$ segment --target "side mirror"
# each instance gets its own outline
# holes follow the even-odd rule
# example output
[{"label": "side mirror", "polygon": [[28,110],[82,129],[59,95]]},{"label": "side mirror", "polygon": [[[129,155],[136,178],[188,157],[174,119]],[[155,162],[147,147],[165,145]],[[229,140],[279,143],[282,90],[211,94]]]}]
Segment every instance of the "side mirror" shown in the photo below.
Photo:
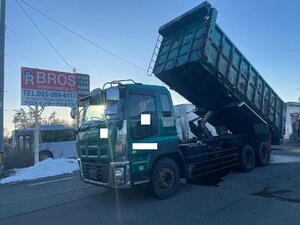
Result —
[{"label": "side mirror", "polygon": [[75,107],[71,108],[70,114],[71,118],[75,119],[77,114],[77,109],[78,108]]},{"label": "side mirror", "polygon": [[119,100],[119,89],[116,87],[111,87],[107,89],[106,92],[106,102],[109,104],[113,104],[118,102]]},{"label": "side mirror", "polygon": [[108,104],[107,106],[106,104],[105,113],[105,114],[109,116],[113,115],[117,113],[117,104]]}]

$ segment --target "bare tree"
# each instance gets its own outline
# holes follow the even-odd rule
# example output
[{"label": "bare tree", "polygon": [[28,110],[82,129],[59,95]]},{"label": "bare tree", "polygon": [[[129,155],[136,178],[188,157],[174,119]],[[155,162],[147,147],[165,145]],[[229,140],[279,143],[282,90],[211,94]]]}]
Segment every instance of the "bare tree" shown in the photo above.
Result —
[{"label": "bare tree", "polygon": [[[16,112],[13,117],[13,122],[15,126],[15,129],[21,129],[25,128],[34,127],[34,110],[30,109],[27,113],[23,108],[18,109],[20,110],[15,110]],[[40,119],[40,123],[43,125],[57,125],[62,124],[68,126],[70,126],[70,124],[66,121],[57,117],[57,114],[54,110],[50,115],[49,117],[45,117]]]},{"label": "bare tree", "polygon": [[18,109],[20,110],[15,110],[16,112],[13,117],[13,122],[15,126],[15,129],[21,129],[31,127],[35,126],[34,125],[34,112],[31,108],[27,113],[23,108]]},{"label": "bare tree", "polygon": [[57,118],[57,114],[54,110],[47,119],[47,117],[44,117],[42,120],[42,124],[45,125],[58,125],[60,124],[67,125],[67,122],[65,120]]}]

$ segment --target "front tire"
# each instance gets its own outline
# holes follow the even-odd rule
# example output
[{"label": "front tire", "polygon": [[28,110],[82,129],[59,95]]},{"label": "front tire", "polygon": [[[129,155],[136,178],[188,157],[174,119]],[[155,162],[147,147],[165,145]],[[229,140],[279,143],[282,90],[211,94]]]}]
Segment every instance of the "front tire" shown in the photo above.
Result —
[{"label": "front tire", "polygon": [[161,199],[165,199],[170,197],[175,194],[178,188],[179,184],[179,170],[177,165],[174,160],[173,160],[169,158],[164,158],[157,162],[154,167],[152,171],[151,182],[151,188],[152,192],[157,198]]},{"label": "front tire", "polygon": [[240,169],[244,172],[249,172],[253,170],[255,166],[255,155],[254,151],[252,147],[248,145],[245,145],[240,151],[239,157],[240,163]]}]

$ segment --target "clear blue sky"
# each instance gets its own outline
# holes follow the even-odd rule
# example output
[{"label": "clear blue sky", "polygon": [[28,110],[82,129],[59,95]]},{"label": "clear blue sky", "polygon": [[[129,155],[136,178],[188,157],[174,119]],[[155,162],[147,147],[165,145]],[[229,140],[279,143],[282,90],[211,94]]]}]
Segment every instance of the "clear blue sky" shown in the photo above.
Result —
[{"label": "clear blue sky", "polygon": [[[285,101],[297,101],[300,96],[300,67],[300,20],[299,16],[300,6],[300,0],[242,0],[211,0],[210,2],[218,11],[217,23],[238,47],[271,86],[281,97]],[[158,28],[162,25],[202,2],[193,0],[117,0],[104,1],[92,0],[24,0],[87,38],[121,56],[145,68],[148,66],[158,33]],[[7,0],[6,17],[6,23],[8,27],[6,35],[5,89],[8,91],[5,98],[5,127],[11,129],[13,110],[20,108],[20,68],[23,66],[70,72],[70,70],[54,52],[41,36],[21,10],[15,0]],[[145,72],[121,61],[76,37],[24,5],[24,7],[36,22],[47,37],[72,66],[76,68],[78,72],[90,74],[91,80],[91,88],[102,86],[104,82],[116,79],[131,78],[141,83],[161,84],[156,77],[148,77]],[[69,109],[60,109],[49,107],[43,116],[47,116],[47,112],[57,110],[62,118],[69,118]],[[181,103],[186,101],[175,94],[174,103]]]}]

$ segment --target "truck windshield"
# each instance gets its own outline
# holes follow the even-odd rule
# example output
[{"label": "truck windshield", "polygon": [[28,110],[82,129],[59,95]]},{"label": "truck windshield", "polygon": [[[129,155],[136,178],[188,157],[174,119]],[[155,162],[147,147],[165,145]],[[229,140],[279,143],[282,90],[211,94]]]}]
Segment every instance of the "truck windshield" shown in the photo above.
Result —
[{"label": "truck windshield", "polygon": [[99,105],[88,105],[85,109],[84,115],[83,122],[84,123],[95,120],[105,120],[107,119],[114,123],[117,122],[121,122],[123,119],[124,101],[124,99],[120,99],[117,104],[116,114],[112,115],[105,115],[105,109],[106,105],[103,104]]},{"label": "truck windshield", "polygon": [[105,116],[104,112],[105,108],[105,105],[90,105],[85,108],[85,112],[83,122],[87,122],[93,120],[105,120]]}]

